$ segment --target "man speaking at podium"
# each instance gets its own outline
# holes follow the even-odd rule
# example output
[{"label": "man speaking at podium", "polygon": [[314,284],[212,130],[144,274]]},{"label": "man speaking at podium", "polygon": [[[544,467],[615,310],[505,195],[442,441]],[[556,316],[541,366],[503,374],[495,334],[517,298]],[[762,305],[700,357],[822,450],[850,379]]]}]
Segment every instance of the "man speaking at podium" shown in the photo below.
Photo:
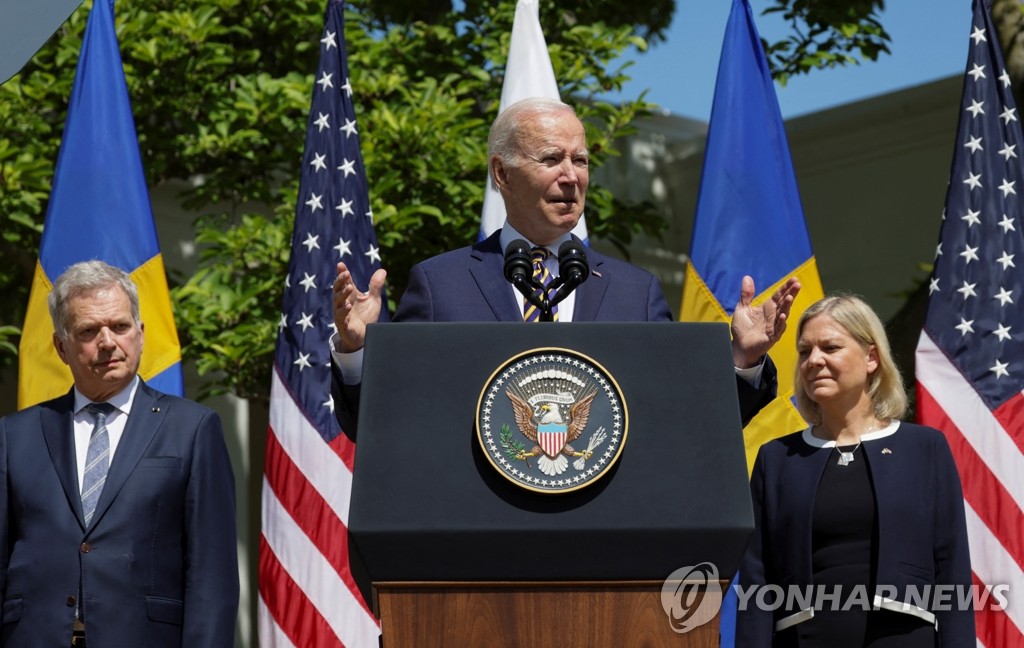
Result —
[{"label": "man speaking at podium", "polygon": [[[414,266],[393,321],[446,322],[462,321],[501,322],[548,320],[625,322],[673,320],[657,279],[649,272],[591,250],[584,252],[571,232],[583,214],[589,179],[589,162],[584,127],[571,106],[548,98],[530,98],[507,107],[493,123],[488,139],[490,173],[506,207],[506,225],[482,242],[433,257]],[[750,305],[756,291],[750,276],[743,278],[740,300],[731,319],[732,347],[743,425],[776,396],[777,372],[766,352],[783,334],[790,308],[801,285],[792,277],[761,306]],[[334,318],[338,333],[332,337],[334,400],[339,421],[350,437],[354,435],[366,325],[379,320],[386,270],[380,269],[372,276],[366,293],[356,287],[345,263],[339,263],[333,290]],[[559,252],[585,257],[590,267],[575,290],[564,282],[556,293]],[[518,290],[512,283],[517,256],[533,269],[529,281],[537,290]]]}]

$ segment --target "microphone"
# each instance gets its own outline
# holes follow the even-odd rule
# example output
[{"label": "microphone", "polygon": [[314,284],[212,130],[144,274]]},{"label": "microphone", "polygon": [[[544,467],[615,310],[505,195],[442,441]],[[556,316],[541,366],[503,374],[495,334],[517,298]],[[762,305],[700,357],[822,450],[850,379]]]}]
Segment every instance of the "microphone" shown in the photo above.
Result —
[{"label": "microphone", "polygon": [[532,263],[529,244],[521,239],[515,239],[507,247],[504,254],[504,275],[506,279],[522,292],[524,288],[529,290],[529,283],[532,276]]},{"label": "microphone", "polygon": [[559,262],[559,273],[557,290],[551,300],[551,304],[557,304],[563,300],[577,287],[589,277],[590,271],[584,247],[573,238],[564,242],[559,248],[558,254]]},{"label": "microphone", "polygon": [[534,289],[542,285],[534,285],[533,274],[533,268],[530,245],[523,239],[515,239],[506,248],[504,256],[504,276],[528,301],[539,309],[542,314],[550,311],[550,305],[546,297],[536,295]]}]

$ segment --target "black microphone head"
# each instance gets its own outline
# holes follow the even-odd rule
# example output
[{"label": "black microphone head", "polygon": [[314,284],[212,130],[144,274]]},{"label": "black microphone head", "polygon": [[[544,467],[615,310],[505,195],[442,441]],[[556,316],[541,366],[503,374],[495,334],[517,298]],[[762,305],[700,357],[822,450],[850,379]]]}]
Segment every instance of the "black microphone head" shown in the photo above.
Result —
[{"label": "black microphone head", "polygon": [[516,277],[521,277],[527,279],[532,276],[532,262],[530,254],[530,246],[525,240],[517,239],[509,243],[504,254],[504,275],[507,281],[514,284]]},{"label": "black microphone head", "polygon": [[584,246],[578,240],[570,239],[561,244],[558,254],[559,264],[559,276],[578,284],[586,280],[590,274],[589,267]]}]

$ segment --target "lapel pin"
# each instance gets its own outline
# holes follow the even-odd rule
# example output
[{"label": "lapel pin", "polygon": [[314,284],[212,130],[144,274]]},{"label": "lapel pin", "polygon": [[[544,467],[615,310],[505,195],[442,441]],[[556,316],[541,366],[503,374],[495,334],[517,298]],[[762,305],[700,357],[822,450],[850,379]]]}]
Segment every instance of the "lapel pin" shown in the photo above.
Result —
[{"label": "lapel pin", "polygon": [[159,407],[153,407],[151,411],[157,413],[161,411]]},{"label": "lapel pin", "polygon": [[887,447],[882,449],[882,454],[892,454],[892,451],[888,448]]},{"label": "lapel pin", "polygon": [[601,273],[595,270],[592,270],[592,274],[597,277],[601,278],[602,277]]}]

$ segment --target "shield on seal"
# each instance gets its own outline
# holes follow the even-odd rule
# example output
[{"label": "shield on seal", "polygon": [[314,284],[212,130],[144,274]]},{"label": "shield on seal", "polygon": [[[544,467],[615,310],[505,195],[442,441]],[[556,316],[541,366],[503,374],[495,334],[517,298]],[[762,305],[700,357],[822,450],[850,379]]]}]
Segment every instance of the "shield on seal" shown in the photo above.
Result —
[{"label": "shield on seal", "polygon": [[539,424],[537,430],[537,436],[538,444],[547,456],[555,459],[564,447],[567,441],[567,426],[563,423],[548,423],[546,424]]}]

